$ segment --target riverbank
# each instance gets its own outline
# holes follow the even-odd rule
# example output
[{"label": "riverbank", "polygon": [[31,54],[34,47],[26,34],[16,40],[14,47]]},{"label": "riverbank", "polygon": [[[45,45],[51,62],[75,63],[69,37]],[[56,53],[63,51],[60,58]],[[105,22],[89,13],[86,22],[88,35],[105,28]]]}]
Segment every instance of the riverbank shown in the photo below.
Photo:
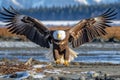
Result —
[{"label": "riverbank", "polygon": [[66,67],[62,65],[57,65],[53,63],[37,61],[38,60],[33,60],[31,57],[28,61],[24,62],[19,61],[15,60],[11,60],[5,59],[0,61],[0,66],[1,64],[0,70],[0,74],[1,74],[0,78],[2,79],[6,79],[15,80],[15,79],[19,80],[23,79],[21,80],[61,80],[59,79],[66,80],[80,80],[78,79],[83,80],[119,80],[120,78],[120,64],[104,63],[87,63],[73,62],[69,65],[71,66]]}]

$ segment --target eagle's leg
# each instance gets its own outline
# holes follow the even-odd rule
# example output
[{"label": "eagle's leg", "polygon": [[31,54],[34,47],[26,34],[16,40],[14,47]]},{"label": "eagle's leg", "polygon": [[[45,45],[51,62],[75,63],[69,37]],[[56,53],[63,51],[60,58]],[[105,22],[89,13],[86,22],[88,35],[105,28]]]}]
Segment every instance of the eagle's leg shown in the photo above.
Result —
[{"label": "eagle's leg", "polygon": [[59,52],[57,49],[54,49],[53,52],[53,56],[56,64],[61,64],[61,62]]},{"label": "eagle's leg", "polygon": [[70,49],[66,48],[64,54],[64,64],[65,66],[69,66],[69,50]]}]

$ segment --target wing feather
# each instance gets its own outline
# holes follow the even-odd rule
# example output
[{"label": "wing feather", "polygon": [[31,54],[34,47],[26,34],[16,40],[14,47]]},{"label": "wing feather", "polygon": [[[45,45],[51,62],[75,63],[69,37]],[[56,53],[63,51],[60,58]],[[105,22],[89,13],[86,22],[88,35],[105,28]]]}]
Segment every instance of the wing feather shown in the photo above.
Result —
[{"label": "wing feather", "polygon": [[44,47],[49,48],[50,46],[48,37],[50,37],[50,33],[49,35],[50,32],[47,27],[43,25],[40,21],[34,18],[24,15],[19,14],[14,8],[10,7],[10,9],[7,9],[3,7],[4,12],[0,12],[1,16],[2,15],[1,19],[2,18],[4,22],[7,22],[6,26],[8,26],[8,28],[11,33],[15,33],[19,35],[24,35],[30,40],[34,42],[42,47]]},{"label": "wing feather", "polygon": [[74,26],[69,30],[70,36],[69,40],[71,40],[69,41],[73,43],[72,44],[73,48],[77,47],[84,43],[89,42],[95,38],[106,34],[105,28],[108,27],[109,27],[111,26],[107,23],[111,23],[111,20],[115,19],[115,15],[117,15],[117,11],[116,13],[114,9],[108,9],[107,11],[100,15],[96,17],[82,20]]}]

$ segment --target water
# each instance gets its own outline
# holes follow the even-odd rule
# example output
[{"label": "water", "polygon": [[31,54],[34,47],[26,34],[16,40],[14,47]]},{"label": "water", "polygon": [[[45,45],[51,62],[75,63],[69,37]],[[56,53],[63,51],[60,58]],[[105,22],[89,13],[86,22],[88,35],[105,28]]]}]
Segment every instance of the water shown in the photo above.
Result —
[{"label": "water", "polygon": [[[120,64],[120,44],[118,43],[88,43],[83,45],[78,48],[74,49],[78,54],[78,56],[79,57],[75,58],[74,62],[85,62],[89,63],[98,62],[103,62],[116,63]],[[0,56],[1,60],[3,58],[16,59],[16,58],[20,60],[25,61],[32,57],[33,58],[37,60],[44,61],[48,61],[50,60],[46,59],[45,54],[49,52],[50,50],[51,49],[46,49],[42,48],[35,44],[31,42],[0,42]]]}]

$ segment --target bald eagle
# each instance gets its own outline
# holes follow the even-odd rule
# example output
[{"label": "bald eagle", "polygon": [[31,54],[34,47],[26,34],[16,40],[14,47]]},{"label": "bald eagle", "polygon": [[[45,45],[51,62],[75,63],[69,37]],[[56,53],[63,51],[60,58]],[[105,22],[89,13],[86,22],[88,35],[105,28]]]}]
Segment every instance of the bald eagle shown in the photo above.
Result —
[{"label": "bald eagle", "polygon": [[116,14],[117,14],[114,9],[109,9],[102,14],[92,18],[84,19],[79,22],[72,27],[71,27],[68,29],[60,29],[54,28],[56,29],[51,30],[46,26],[42,24],[39,20],[26,15],[23,15],[17,12],[14,8],[10,7],[10,9],[3,8],[4,11],[0,13],[2,16],[2,17],[7,24],[6,25],[11,33],[15,33],[19,35],[23,35],[27,37],[28,39],[44,48],[50,48],[50,44],[52,44],[53,48],[52,50],[53,54],[52,53],[55,63],[58,64],[62,64],[66,66],[68,66],[71,60],[72,60],[78,55],[69,47],[69,43],[74,48],[78,47],[83,44],[91,41],[95,38],[106,34],[105,28],[108,27],[110,27],[111,26],[107,24],[112,22],[110,21],[113,19],[114,19]]}]

